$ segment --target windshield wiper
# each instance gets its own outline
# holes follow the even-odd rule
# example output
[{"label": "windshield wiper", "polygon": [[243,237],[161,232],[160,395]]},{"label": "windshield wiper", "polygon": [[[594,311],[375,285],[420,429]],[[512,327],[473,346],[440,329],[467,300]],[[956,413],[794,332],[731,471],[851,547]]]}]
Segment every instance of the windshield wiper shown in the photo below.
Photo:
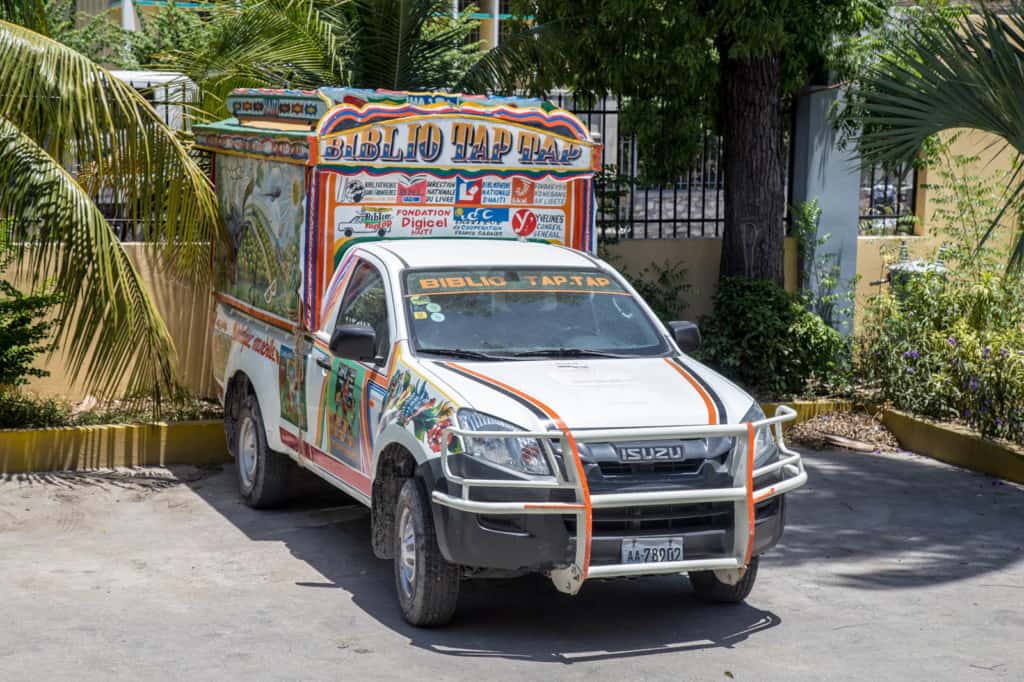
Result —
[{"label": "windshield wiper", "polygon": [[466,359],[489,360],[504,360],[508,358],[491,354],[479,351],[467,350],[454,348],[418,348],[417,353],[428,354],[444,355]]},{"label": "windshield wiper", "polygon": [[626,355],[595,350],[576,348],[551,348],[509,353],[514,357],[594,357],[617,358],[630,357]]}]

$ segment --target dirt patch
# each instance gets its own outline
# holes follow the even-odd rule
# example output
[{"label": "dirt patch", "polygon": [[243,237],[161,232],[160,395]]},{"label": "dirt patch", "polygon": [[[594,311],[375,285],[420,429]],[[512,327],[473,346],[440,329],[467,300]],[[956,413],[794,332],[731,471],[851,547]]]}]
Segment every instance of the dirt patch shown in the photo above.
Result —
[{"label": "dirt patch", "polygon": [[815,448],[835,447],[866,452],[898,450],[900,444],[880,420],[871,415],[860,412],[836,412],[817,416],[803,423],[795,425],[786,433],[788,440]]}]

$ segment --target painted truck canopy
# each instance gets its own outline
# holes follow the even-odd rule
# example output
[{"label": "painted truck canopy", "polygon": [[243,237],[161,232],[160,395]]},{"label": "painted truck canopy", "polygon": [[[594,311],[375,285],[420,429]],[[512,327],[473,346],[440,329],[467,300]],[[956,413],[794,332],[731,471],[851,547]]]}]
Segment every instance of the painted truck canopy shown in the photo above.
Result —
[{"label": "painted truck canopy", "polygon": [[235,91],[227,100],[233,118],[196,128],[197,146],[215,153],[214,178],[222,210],[237,256],[217,294],[272,324],[315,331],[320,325],[325,291],[346,250],[354,244],[385,239],[478,238],[523,239],[559,244],[590,253],[595,252],[593,177],[600,164],[600,147],[576,117],[541,100],[323,87],[312,91],[255,89]]}]

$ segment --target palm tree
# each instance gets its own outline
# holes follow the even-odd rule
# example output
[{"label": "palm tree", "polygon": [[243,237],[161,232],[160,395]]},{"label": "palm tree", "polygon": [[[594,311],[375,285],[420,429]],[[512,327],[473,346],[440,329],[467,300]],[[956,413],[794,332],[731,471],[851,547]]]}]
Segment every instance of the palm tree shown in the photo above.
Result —
[{"label": "palm tree", "polygon": [[202,87],[204,113],[213,119],[227,115],[223,102],[232,89],[239,87],[317,88],[324,85],[415,90],[449,89],[466,92],[497,90],[508,92],[524,87],[537,91],[554,83],[550,75],[557,60],[556,41],[540,39],[560,28],[556,23],[526,28],[504,38],[501,46],[483,53],[469,39],[475,24],[470,10],[453,17],[451,0],[258,0],[220,21],[207,48],[198,54],[174,53],[167,55],[162,65],[185,73]]},{"label": "palm tree", "polygon": [[860,83],[863,112],[859,115],[863,130],[858,144],[861,154],[869,160],[894,164],[912,160],[929,138],[941,132],[958,128],[971,128],[995,135],[1019,154],[1004,197],[1004,206],[981,239],[983,245],[1008,210],[1017,213],[1018,235],[1009,260],[1010,270],[1024,269],[1024,231],[1020,230],[1024,197],[1024,168],[1020,155],[1024,150],[1024,19],[1019,1],[1013,2],[1011,12],[1003,14],[984,7],[979,14],[941,22],[928,21],[928,17],[917,17],[892,51],[870,69]]},{"label": "palm tree", "polygon": [[[175,351],[166,327],[130,260],[93,199],[101,192],[116,199],[135,220],[144,222],[148,239],[159,243],[165,263],[189,282],[205,283],[211,270],[211,243],[221,243],[216,201],[209,181],[183,144],[139,93],[81,54],[33,30],[0,19],[0,222],[6,226],[36,287],[54,287],[60,296],[58,341],[70,355],[72,374],[102,396],[126,386],[128,394],[164,399],[177,391]],[[12,18],[45,30],[43,14],[32,11],[33,1],[0,0],[0,18]]]}]

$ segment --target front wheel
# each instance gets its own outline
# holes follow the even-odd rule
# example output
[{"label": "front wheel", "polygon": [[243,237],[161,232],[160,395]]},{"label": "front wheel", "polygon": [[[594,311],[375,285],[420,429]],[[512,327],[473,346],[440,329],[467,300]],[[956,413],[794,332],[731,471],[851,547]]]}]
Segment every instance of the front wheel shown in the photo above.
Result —
[{"label": "front wheel", "polygon": [[753,557],[745,569],[714,570],[704,571],[691,571],[688,575],[697,597],[705,601],[719,603],[738,603],[743,602],[752,590],[758,571],[759,557]]},{"label": "front wheel", "polygon": [[394,564],[398,600],[405,619],[414,626],[425,627],[444,625],[451,621],[457,605],[460,577],[459,567],[448,562],[442,555],[437,542],[428,499],[422,483],[413,477],[403,483],[397,502],[395,516],[396,522]]}]

